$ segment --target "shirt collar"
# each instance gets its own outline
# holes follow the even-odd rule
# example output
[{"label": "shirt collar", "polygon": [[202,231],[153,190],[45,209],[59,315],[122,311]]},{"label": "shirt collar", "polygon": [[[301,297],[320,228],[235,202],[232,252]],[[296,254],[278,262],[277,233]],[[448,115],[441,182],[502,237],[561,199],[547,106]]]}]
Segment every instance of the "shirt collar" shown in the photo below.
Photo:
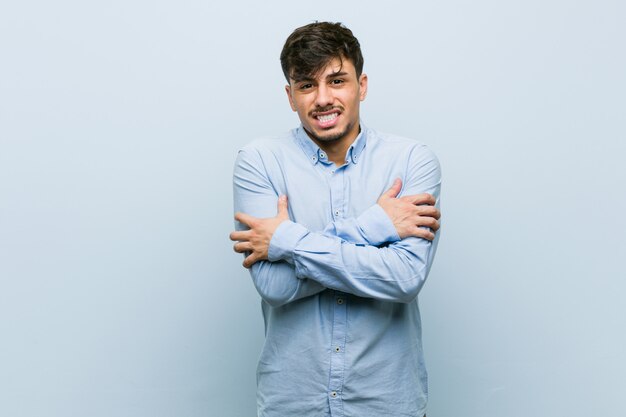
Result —
[{"label": "shirt collar", "polygon": [[[327,156],[325,152],[318,147],[308,135],[301,124],[295,131],[295,136],[298,142],[311,164],[314,165],[321,160],[323,162],[327,162]],[[346,163],[351,162],[355,164],[359,162],[360,156],[366,145],[368,129],[361,122],[360,125],[361,130],[356,138],[349,148],[346,154]]]}]

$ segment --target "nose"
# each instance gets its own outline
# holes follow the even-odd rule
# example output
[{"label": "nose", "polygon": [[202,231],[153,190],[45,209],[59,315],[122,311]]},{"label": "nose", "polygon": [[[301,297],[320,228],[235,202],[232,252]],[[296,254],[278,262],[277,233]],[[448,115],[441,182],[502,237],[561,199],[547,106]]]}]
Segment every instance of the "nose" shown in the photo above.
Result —
[{"label": "nose", "polygon": [[317,89],[316,102],[317,107],[323,107],[328,106],[333,104],[334,100],[333,96],[332,91],[329,86],[324,83],[320,83]]}]

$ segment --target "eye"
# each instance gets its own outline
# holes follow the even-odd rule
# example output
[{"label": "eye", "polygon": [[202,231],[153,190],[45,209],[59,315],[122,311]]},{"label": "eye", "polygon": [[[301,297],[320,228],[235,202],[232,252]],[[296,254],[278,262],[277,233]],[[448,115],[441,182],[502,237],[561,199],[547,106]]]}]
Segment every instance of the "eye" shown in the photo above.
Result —
[{"label": "eye", "polygon": [[300,90],[307,90],[313,87],[314,86],[310,83],[304,83],[306,84],[301,84],[299,87]]},{"label": "eye", "polygon": [[344,80],[342,79],[333,79],[331,82],[331,84],[335,85],[339,85],[344,83]]}]

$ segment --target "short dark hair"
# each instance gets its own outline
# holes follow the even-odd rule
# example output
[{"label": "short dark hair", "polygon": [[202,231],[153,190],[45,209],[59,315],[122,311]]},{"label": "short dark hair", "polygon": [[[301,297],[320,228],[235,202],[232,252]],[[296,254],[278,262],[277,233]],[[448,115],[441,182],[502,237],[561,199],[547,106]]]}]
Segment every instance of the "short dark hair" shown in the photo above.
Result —
[{"label": "short dark hair", "polygon": [[355,67],[357,78],[362,74],[364,60],[361,51],[359,42],[350,30],[341,23],[321,22],[316,22],[298,28],[288,37],[282,50],[280,57],[283,72],[288,82],[292,79],[299,81],[313,78],[331,61],[336,58],[341,60],[346,59],[350,60]]}]

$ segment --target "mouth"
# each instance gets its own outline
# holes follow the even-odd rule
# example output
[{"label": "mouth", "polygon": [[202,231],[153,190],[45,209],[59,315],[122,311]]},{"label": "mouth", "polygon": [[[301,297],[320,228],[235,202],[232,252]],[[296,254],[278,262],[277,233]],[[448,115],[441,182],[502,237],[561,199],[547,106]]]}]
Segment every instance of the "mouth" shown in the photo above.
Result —
[{"label": "mouth", "polygon": [[335,126],[338,120],[341,113],[338,109],[334,109],[326,112],[317,112],[313,114],[314,119],[316,119],[319,127],[325,129]]}]

